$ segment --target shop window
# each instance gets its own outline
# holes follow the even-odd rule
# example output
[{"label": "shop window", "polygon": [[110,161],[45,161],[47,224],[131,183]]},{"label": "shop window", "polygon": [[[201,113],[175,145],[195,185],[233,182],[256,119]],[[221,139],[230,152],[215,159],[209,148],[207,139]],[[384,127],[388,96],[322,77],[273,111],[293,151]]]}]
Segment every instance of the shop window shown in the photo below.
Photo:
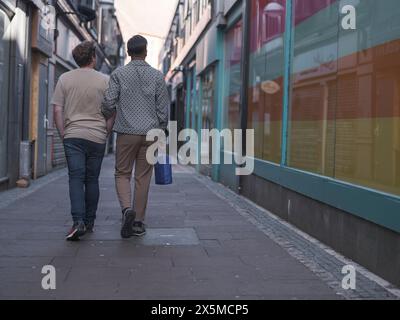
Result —
[{"label": "shop window", "polygon": [[[334,153],[335,127],[334,118],[337,102],[337,81],[338,27],[338,7],[333,5],[323,6],[328,1],[311,2],[300,0],[295,1],[294,19],[295,23],[293,28],[294,38],[294,49],[291,80],[291,108],[290,106],[288,165],[296,168],[331,177],[334,175]],[[337,14],[326,14],[325,11],[335,11]],[[319,31],[315,33],[316,25]],[[333,4],[335,0],[329,0]]]},{"label": "shop window", "polygon": [[214,87],[215,87],[214,72],[213,66],[209,71],[206,72],[202,79],[202,129],[210,129],[214,128],[214,96],[215,92]]},{"label": "shop window", "polygon": [[288,165],[295,168],[330,177],[343,181],[393,194],[400,195],[400,19],[400,8],[397,0],[373,1],[361,1],[357,3],[357,30],[343,30],[340,25],[340,1],[321,1],[295,0],[293,34],[294,42],[291,78],[291,97],[288,140]]},{"label": "shop window", "polygon": [[225,82],[225,104],[223,122],[223,126],[232,130],[236,129],[240,129],[241,122],[240,121],[240,108],[241,86],[242,81],[241,70],[242,46],[243,43],[242,38],[242,22],[240,21],[228,31],[225,37],[225,68],[224,72]]},{"label": "shop window", "polygon": [[281,162],[281,149],[283,94],[284,52],[283,50],[285,25],[286,5],[286,1],[282,0],[251,0],[251,23],[250,30],[251,34],[249,82],[248,95],[248,129],[255,129],[255,155],[257,158],[277,163]]},{"label": "shop window", "polygon": [[[210,69],[206,71],[202,77],[202,84],[201,107],[201,129],[208,129],[210,130],[215,128],[214,110],[215,98],[215,70],[213,66]],[[208,136],[203,131],[202,140],[202,153],[201,155],[202,159],[207,159],[211,164],[212,158],[212,143],[208,140]],[[206,153],[208,149],[208,155]]]},{"label": "shop window", "polygon": [[340,28],[339,32],[338,53],[338,79],[335,146],[335,178],[400,196],[400,19],[400,9],[399,2],[395,0],[385,0],[383,1],[360,1],[357,7],[357,30],[351,33]]}]

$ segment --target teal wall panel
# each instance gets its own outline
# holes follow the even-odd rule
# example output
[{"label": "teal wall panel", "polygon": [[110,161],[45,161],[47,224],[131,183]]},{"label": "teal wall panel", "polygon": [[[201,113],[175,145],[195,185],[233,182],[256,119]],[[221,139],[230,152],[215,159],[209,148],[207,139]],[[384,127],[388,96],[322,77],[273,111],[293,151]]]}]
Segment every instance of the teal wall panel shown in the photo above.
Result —
[{"label": "teal wall panel", "polygon": [[387,228],[400,233],[400,198],[387,194],[381,193],[371,189],[364,188],[336,180],[281,166],[259,160],[255,160],[255,170],[254,174],[289,189],[357,216],[380,225]]}]

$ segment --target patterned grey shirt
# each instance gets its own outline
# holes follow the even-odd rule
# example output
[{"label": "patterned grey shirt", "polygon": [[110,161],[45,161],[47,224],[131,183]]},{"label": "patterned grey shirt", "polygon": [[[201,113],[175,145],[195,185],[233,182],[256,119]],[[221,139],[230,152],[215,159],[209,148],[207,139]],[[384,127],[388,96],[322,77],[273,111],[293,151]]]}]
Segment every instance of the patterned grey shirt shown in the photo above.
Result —
[{"label": "patterned grey shirt", "polygon": [[124,134],[141,135],[146,135],[151,129],[163,129],[167,128],[168,122],[168,113],[170,101],[166,85],[163,74],[152,67],[143,60],[134,60],[125,66],[117,69],[110,77],[109,87],[106,92],[102,105],[102,111],[107,120],[117,111],[116,121],[114,127],[115,132]]}]

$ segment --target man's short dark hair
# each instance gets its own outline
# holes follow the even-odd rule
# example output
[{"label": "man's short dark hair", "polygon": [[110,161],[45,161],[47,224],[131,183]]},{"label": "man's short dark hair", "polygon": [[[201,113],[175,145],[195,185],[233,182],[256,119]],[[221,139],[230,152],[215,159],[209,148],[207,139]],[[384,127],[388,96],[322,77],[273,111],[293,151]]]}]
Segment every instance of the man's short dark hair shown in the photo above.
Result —
[{"label": "man's short dark hair", "polygon": [[95,42],[91,41],[84,41],[73,49],[72,53],[75,61],[79,67],[85,67],[91,64],[93,60],[96,56],[96,46]]},{"label": "man's short dark hair", "polygon": [[147,49],[147,44],[148,44],[147,40],[143,36],[137,35],[136,35],[129,40],[127,45],[128,49],[128,52],[129,56],[140,56],[145,54]]}]

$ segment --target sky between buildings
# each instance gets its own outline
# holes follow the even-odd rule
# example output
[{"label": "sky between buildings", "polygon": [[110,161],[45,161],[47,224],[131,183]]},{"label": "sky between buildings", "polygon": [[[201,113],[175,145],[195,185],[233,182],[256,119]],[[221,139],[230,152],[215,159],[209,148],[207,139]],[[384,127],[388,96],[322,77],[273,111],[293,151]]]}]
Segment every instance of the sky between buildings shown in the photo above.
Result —
[{"label": "sky between buildings", "polygon": [[140,34],[147,38],[149,44],[147,62],[157,69],[159,66],[159,60],[158,62],[159,53],[163,45],[171,24],[173,15],[177,5],[177,0],[115,0],[116,13],[120,24],[125,42],[129,41],[129,38],[136,34]]}]

